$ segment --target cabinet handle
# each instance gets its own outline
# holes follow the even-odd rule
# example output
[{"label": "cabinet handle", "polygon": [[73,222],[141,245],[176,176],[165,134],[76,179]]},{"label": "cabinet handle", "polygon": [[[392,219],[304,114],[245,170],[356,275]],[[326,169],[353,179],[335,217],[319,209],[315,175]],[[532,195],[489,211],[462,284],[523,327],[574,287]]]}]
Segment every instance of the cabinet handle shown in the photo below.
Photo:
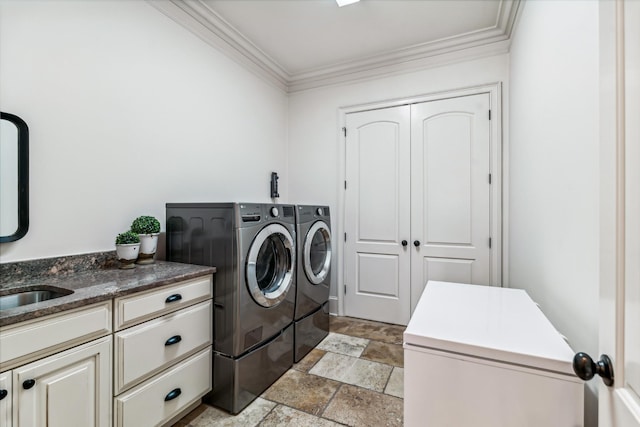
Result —
[{"label": "cabinet handle", "polygon": [[407,240],[402,240],[402,241],[401,243],[403,247],[406,247],[408,244]]},{"label": "cabinet handle", "polygon": [[181,336],[179,335],[177,335],[170,338],[165,342],[165,346],[168,346],[179,343],[181,340]]},{"label": "cabinet handle", "polygon": [[166,298],[165,302],[168,303],[170,303],[178,301],[182,299],[182,298],[181,294],[174,294]]},{"label": "cabinet handle", "polygon": [[415,240],[413,243],[415,247],[419,247],[420,246],[420,242],[419,240]]},{"label": "cabinet handle", "polygon": [[181,390],[180,388],[176,388],[170,392],[165,396],[164,401],[168,401],[172,400],[176,398],[181,395]]},{"label": "cabinet handle", "polygon": [[8,391],[6,389],[2,389],[1,391],[0,389],[0,400],[2,400],[8,395]]},{"label": "cabinet handle", "polygon": [[25,390],[30,389],[35,385],[36,381],[33,379],[27,379],[29,380],[25,380],[22,385]]}]

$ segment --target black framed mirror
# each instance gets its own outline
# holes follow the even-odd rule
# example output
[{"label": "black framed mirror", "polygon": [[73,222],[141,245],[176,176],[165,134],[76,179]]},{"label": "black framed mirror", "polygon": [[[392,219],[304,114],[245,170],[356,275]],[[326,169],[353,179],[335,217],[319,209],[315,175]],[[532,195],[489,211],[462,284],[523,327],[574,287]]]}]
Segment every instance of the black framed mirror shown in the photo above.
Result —
[{"label": "black framed mirror", "polygon": [[29,166],[29,131],[26,122],[16,115],[0,112],[0,243],[15,241],[23,237],[27,232],[29,224],[29,200],[28,196]]}]

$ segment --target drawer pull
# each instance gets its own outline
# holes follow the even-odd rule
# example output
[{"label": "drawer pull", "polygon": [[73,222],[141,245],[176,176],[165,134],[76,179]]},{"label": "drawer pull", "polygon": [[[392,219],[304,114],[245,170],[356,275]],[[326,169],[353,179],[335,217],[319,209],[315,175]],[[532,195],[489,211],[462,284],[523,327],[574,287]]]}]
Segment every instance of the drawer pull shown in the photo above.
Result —
[{"label": "drawer pull", "polygon": [[181,336],[179,335],[177,335],[170,338],[165,342],[165,346],[168,346],[179,343],[181,340]]},{"label": "drawer pull", "polygon": [[165,396],[164,401],[168,401],[172,400],[176,398],[181,395],[181,390],[180,388],[176,388],[170,392]]},{"label": "drawer pull", "polygon": [[33,379],[27,379],[29,380],[25,380],[22,385],[25,390],[30,389],[35,385],[36,381]]},{"label": "drawer pull", "polygon": [[166,298],[165,302],[168,303],[177,302],[175,301],[180,301],[182,298],[181,294],[174,294]]},{"label": "drawer pull", "polygon": [[0,389],[0,400],[2,400],[8,395],[8,391],[6,389],[2,389],[1,391]]}]

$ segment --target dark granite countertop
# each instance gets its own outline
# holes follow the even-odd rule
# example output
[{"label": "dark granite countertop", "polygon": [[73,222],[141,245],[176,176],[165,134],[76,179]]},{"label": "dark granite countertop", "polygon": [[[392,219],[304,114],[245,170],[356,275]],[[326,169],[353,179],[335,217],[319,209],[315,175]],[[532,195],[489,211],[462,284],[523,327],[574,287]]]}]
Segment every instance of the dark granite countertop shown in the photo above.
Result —
[{"label": "dark granite countertop", "polygon": [[216,267],[210,267],[162,261],[157,261],[153,264],[147,265],[137,265],[135,269],[126,270],[118,269],[115,264],[109,264],[93,269],[77,269],[80,271],[68,271],[63,274],[51,274],[51,269],[45,274],[4,274],[0,282],[0,296],[14,293],[16,289],[30,290],[35,288],[42,289],[60,288],[74,292],[68,295],[45,301],[0,311],[0,327],[28,320],[33,319],[134,293],[216,272]]}]

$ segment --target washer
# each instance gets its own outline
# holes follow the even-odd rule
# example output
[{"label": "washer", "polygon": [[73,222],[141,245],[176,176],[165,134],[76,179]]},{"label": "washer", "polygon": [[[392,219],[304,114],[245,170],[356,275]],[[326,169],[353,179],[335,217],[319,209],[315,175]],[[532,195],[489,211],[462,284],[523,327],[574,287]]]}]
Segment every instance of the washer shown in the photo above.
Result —
[{"label": "washer", "polygon": [[294,322],[294,362],[298,362],[313,348],[329,334],[329,299],[331,275],[331,258],[332,254],[329,206],[322,206],[296,205],[296,227],[298,239],[297,283]]},{"label": "washer", "polygon": [[212,266],[217,268],[214,289],[214,333],[213,390],[204,400],[236,415],[293,365],[293,320],[295,305],[295,278],[296,254],[295,205],[240,203],[170,203],[166,206],[167,220],[167,259],[171,261]]}]

